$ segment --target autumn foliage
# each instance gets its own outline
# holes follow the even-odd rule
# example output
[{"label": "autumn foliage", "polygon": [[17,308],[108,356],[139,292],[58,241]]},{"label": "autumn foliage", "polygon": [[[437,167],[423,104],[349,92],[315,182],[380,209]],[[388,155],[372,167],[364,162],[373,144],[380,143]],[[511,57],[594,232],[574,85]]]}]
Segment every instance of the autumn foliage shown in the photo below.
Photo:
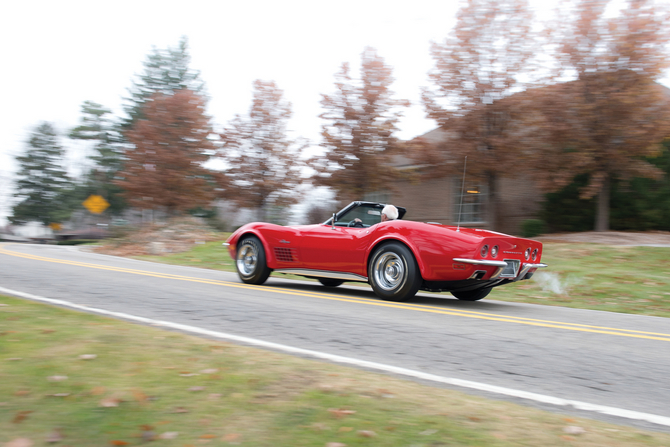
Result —
[{"label": "autumn foliage", "polygon": [[389,190],[397,173],[391,166],[392,157],[402,145],[394,134],[401,114],[398,107],[407,106],[407,101],[394,99],[390,87],[393,81],[392,70],[377,53],[375,49],[367,47],[362,54],[361,77],[359,82],[352,78],[348,64],[344,63],[336,76],[336,92],[328,95],[323,94],[321,103],[324,111],[320,116],[324,121],[322,128],[322,146],[325,151],[325,155],[314,160],[311,166],[317,170],[314,184],[333,188],[336,192],[338,199],[346,201],[363,199],[367,193]]},{"label": "autumn foliage", "polygon": [[214,197],[214,190],[211,172],[201,165],[207,160],[214,146],[209,137],[211,130],[208,117],[205,113],[205,102],[204,98],[187,89],[176,91],[173,95],[155,94],[143,109],[143,116],[126,135],[135,148],[126,151],[124,169],[120,172],[117,184],[125,190],[125,197],[131,205],[140,209],[163,209],[172,214],[208,204]]},{"label": "autumn foliage", "polygon": [[301,142],[290,138],[287,132],[287,124],[292,114],[290,103],[284,99],[282,90],[278,88],[274,81],[256,80],[253,85],[254,89],[252,104],[246,116],[237,115],[220,135],[224,145],[219,153],[229,166],[225,173],[229,183],[225,196],[238,202],[241,206],[261,210],[260,220],[267,220],[270,206],[280,207],[296,202],[294,189],[300,182],[300,164]]}]

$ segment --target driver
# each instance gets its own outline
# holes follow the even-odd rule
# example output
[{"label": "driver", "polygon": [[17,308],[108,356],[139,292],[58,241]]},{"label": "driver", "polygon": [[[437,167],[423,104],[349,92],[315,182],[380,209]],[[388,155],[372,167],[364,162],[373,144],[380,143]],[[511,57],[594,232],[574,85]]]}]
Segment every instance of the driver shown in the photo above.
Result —
[{"label": "driver", "polygon": [[388,204],[390,205],[387,205],[382,209],[381,222],[383,222],[397,219],[399,214],[398,210],[395,206]]},{"label": "driver", "polygon": [[[397,219],[399,214],[398,210],[395,206],[391,205],[387,205],[382,209],[381,216],[381,222],[389,221]],[[364,227],[361,219],[356,217],[353,221],[353,227]]]}]

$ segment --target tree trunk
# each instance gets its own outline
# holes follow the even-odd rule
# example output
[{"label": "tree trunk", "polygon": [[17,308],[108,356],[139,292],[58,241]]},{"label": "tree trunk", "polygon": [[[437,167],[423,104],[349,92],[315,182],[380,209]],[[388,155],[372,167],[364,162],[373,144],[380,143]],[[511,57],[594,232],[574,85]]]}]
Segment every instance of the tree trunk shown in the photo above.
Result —
[{"label": "tree trunk", "polygon": [[497,231],[498,220],[497,181],[497,176],[495,172],[490,171],[487,173],[488,193],[488,226],[490,230]]},{"label": "tree trunk", "polygon": [[596,220],[595,227],[595,231],[609,231],[609,220],[610,198],[610,179],[608,175],[604,181],[601,189],[598,195]]}]

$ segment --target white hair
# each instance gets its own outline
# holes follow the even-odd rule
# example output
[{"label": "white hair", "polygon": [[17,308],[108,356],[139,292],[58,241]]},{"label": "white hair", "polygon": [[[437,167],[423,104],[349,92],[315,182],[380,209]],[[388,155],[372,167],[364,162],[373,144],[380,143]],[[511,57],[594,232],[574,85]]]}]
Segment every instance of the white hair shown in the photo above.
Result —
[{"label": "white hair", "polygon": [[387,205],[382,209],[382,214],[385,214],[389,220],[393,220],[397,219],[399,215],[398,210],[395,206],[391,205]]}]

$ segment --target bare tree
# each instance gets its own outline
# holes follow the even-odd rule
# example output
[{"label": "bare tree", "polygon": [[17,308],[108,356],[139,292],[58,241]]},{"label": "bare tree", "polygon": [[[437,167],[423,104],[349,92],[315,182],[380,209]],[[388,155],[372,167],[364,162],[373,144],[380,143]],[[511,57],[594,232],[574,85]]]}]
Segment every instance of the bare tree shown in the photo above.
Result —
[{"label": "bare tree", "polygon": [[532,84],[534,54],[537,48],[533,30],[533,16],[525,0],[470,0],[459,10],[455,29],[443,43],[432,43],[431,53],[436,65],[428,74],[433,86],[423,90],[423,102],[429,117],[435,120],[451,136],[442,145],[424,147],[423,159],[433,165],[427,176],[440,176],[454,172],[454,167],[462,168],[464,156],[468,156],[469,174],[482,178],[487,183],[489,192],[489,226],[496,229],[498,216],[497,206],[498,180],[501,175],[517,172],[522,165],[518,163],[520,155],[517,132],[519,127],[511,125],[520,108],[517,94]]},{"label": "bare tree", "polygon": [[272,207],[280,207],[296,202],[295,189],[300,182],[300,155],[304,144],[287,136],[287,123],[291,116],[291,104],[283,98],[283,91],[277,87],[274,81],[255,80],[252,104],[247,116],[236,116],[221,134],[223,145],[221,152],[229,167],[225,175],[231,180],[226,195],[245,207],[258,209],[261,213],[260,220],[267,220]]},{"label": "bare tree", "polygon": [[362,199],[365,194],[389,189],[396,174],[391,166],[392,156],[400,146],[399,140],[394,136],[401,113],[397,108],[408,106],[408,102],[394,99],[390,87],[393,81],[392,70],[377,53],[373,48],[368,47],[362,54],[361,75],[360,82],[352,79],[348,64],[344,62],[336,77],[336,93],[322,96],[321,104],[325,110],[320,116],[325,122],[322,127],[322,146],[325,150],[325,155],[313,160],[311,166],[318,172],[313,181],[316,185],[327,186],[335,190],[338,200]]}]

